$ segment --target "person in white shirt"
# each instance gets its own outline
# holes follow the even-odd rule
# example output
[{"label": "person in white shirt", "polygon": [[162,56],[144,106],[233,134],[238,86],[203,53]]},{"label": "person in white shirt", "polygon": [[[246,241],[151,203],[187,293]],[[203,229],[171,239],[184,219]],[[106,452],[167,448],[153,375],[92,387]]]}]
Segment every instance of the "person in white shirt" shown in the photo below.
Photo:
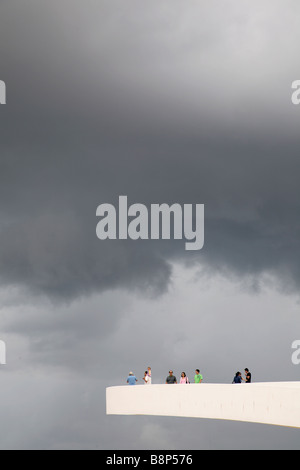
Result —
[{"label": "person in white shirt", "polygon": [[144,378],[143,376],[144,383],[145,385],[149,385],[151,383],[151,379],[149,378],[148,371],[145,371],[144,374]]}]

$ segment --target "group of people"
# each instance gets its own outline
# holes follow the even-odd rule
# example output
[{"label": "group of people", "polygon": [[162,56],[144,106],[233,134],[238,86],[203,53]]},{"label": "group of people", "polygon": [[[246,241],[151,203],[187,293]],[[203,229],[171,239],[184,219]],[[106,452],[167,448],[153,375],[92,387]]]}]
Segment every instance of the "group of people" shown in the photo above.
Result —
[{"label": "group of people", "polygon": [[[151,367],[149,366],[145,372],[142,380],[143,380],[145,385],[150,385],[151,383]],[[170,370],[165,382],[167,384],[178,384],[177,379],[172,370]],[[127,383],[130,385],[135,385],[138,380],[135,375],[131,371],[127,379]],[[195,369],[194,383],[200,383],[203,381],[203,377],[200,373],[200,369]],[[181,375],[179,383],[182,384],[189,384],[190,382],[185,372],[182,372]]]},{"label": "group of people", "polygon": [[241,372],[238,371],[235,376],[232,383],[235,384],[243,383],[241,382],[243,381],[246,383],[251,383],[252,377],[252,376],[248,368],[245,368],[244,370],[245,374],[245,378],[243,378]]},{"label": "group of people", "polygon": [[[232,382],[234,384],[242,383],[243,381],[246,383],[251,383],[252,376],[248,368],[244,368],[245,375],[245,379],[242,375],[240,371],[237,372]],[[151,377],[151,367],[149,366],[145,372],[142,379],[145,385],[150,385],[152,380]],[[170,370],[165,382],[167,384],[178,384],[177,379],[172,370]],[[196,384],[202,383],[203,377],[199,369],[195,369],[194,382]],[[130,372],[126,382],[130,385],[135,385],[138,380],[134,374]],[[179,383],[182,384],[191,384],[185,372],[182,372]]]},{"label": "group of people", "polygon": [[[172,370],[169,371],[169,375],[166,379],[166,384],[178,384],[177,379],[174,375]],[[194,383],[202,383],[203,379],[203,377],[200,373],[200,370],[198,369],[195,370]],[[182,384],[189,384],[190,382],[185,372],[182,372],[181,375],[179,383]]]},{"label": "group of people", "polygon": [[[150,365],[144,373],[144,376],[142,380],[144,381],[144,384],[149,385],[151,384],[151,368]],[[127,383],[130,385],[135,385],[138,380],[134,374],[132,373],[134,372],[130,372],[128,377],[127,379]]]}]

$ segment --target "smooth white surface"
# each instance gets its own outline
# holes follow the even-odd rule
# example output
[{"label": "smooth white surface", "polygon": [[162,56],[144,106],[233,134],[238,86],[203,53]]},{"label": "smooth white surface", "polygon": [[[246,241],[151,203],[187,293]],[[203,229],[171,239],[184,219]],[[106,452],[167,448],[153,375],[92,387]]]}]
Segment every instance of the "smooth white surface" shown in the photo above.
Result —
[{"label": "smooth white surface", "polygon": [[275,383],[224,384],[154,385],[143,385],[110,387],[106,389],[106,414],[125,415],[151,415],[185,417],[232,420],[295,427],[300,428],[300,382],[277,382]]}]

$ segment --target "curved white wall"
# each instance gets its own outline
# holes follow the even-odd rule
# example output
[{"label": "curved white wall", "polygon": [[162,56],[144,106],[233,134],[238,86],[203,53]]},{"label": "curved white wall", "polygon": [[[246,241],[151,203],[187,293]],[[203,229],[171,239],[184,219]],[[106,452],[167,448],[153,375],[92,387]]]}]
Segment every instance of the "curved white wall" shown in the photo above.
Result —
[{"label": "curved white wall", "polygon": [[110,387],[106,389],[106,414],[127,415],[153,415],[233,420],[295,427],[300,428],[300,382],[281,382],[277,383],[227,384],[152,385],[143,385]]}]

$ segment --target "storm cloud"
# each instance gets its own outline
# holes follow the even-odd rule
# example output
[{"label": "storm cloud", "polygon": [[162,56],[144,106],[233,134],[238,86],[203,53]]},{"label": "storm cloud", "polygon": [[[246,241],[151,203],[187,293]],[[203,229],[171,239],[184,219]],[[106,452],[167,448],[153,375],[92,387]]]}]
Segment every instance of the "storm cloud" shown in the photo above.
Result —
[{"label": "storm cloud", "polygon": [[96,206],[104,202],[115,203],[120,194],[126,194],[132,203],[204,203],[206,207],[206,243],[197,260],[217,270],[221,268],[258,275],[268,270],[297,288],[299,284],[299,268],[294,253],[299,251],[298,193],[298,135],[295,131],[299,117],[290,103],[290,85],[295,67],[290,55],[299,35],[297,28],[290,28],[294,24],[295,2],[286,2],[285,15],[289,36],[280,37],[282,2],[274,2],[272,10],[273,25],[269,25],[269,9],[266,5],[250,14],[246,4],[221,11],[216,1],[207,6],[198,2],[160,6],[153,4],[141,7],[137,2],[91,3],[84,13],[80,2],[46,4],[29,1],[22,5],[16,2],[2,4],[1,46],[2,74],[8,85],[9,103],[2,113],[1,160],[1,240],[0,263],[2,283],[19,283],[52,296],[76,296],[84,292],[103,290],[110,286],[135,285],[166,288],[170,272],[169,258],[183,257],[182,246],[157,243],[101,243],[95,238]]},{"label": "storm cloud", "polygon": [[[46,423],[40,425],[45,431],[44,441],[37,441],[34,432],[28,442],[16,436],[17,446],[42,447],[49,438],[49,446],[88,447],[83,429],[91,436],[99,429],[91,417],[96,401],[94,388],[117,382],[137,358],[136,350],[143,351],[137,368],[156,364],[159,381],[165,377],[161,359],[181,361],[168,338],[168,325],[180,348],[187,347],[183,357],[201,357],[208,350],[206,379],[217,381],[215,373],[222,348],[229,348],[222,381],[228,380],[238,349],[233,343],[235,336],[247,323],[254,341],[257,323],[262,321],[257,354],[252,359],[261,381],[265,378],[260,365],[270,322],[275,321],[271,350],[283,331],[284,342],[276,357],[289,380],[295,371],[290,369],[289,344],[299,324],[294,309],[300,285],[299,158],[299,130],[300,108],[291,104],[292,82],[299,77],[299,5],[295,0],[255,2],[183,1],[150,2],[115,0],[66,0],[49,2],[9,0],[0,4],[0,79],[6,83],[7,104],[0,107],[0,271],[2,311],[1,329],[13,346],[12,375],[31,365],[35,373],[53,373],[54,388],[70,374],[82,383],[83,402],[89,407],[88,419],[82,410],[82,430],[71,436],[64,428],[49,436]],[[205,204],[205,245],[199,252],[186,252],[183,241],[149,240],[99,240],[96,235],[96,208],[103,203],[117,204],[119,195],[127,195],[129,203]],[[155,445],[156,433],[167,447],[182,441],[155,423],[142,423],[141,440],[136,436],[136,445]],[[224,280],[245,291],[246,313],[240,318],[233,294],[222,313]],[[192,324],[205,331],[207,339],[200,351],[189,343]],[[133,335],[141,335],[148,328],[153,342],[130,349],[126,340]],[[210,321],[203,308],[195,309],[206,292],[197,297],[202,282],[212,294],[207,304]],[[276,308],[272,317],[270,286],[275,291],[273,301],[290,312],[284,319]],[[247,339],[243,350],[245,363],[255,343]],[[250,306],[261,294],[261,303],[252,319]],[[177,311],[172,299],[179,289],[182,311]],[[214,337],[221,347],[214,359],[210,343]],[[108,447],[113,427],[108,426],[102,445]],[[63,408],[67,393],[58,392],[59,409]],[[126,439],[120,430],[118,443],[135,447]],[[215,333],[217,325],[227,334]],[[101,374],[101,385],[93,376]],[[10,383],[20,382],[13,376]],[[12,440],[4,441],[13,448]],[[185,270],[193,275],[193,283]],[[84,380],[89,391],[84,392]]]}]

